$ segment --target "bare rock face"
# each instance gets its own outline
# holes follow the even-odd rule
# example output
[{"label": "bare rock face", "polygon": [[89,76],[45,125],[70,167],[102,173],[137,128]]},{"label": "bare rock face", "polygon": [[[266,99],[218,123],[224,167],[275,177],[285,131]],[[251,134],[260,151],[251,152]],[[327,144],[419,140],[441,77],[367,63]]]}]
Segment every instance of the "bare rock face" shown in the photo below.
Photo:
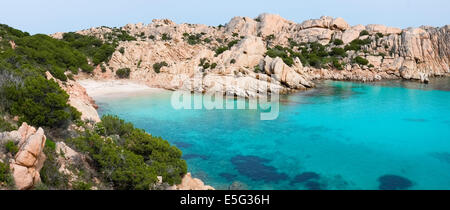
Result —
[{"label": "bare rock face", "polygon": [[[257,18],[241,17],[234,17],[223,27],[215,27],[198,24],[178,24],[166,19],[154,20],[149,24],[128,24],[120,29],[135,37],[138,41],[120,41],[117,49],[124,49],[122,53],[117,50],[106,65],[108,70],[102,72],[98,66],[94,71],[93,77],[100,80],[109,79],[118,79],[114,72],[121,68],[131,68],[130,80],[142,82],[149,86],[173,90],[186,90],[204,93],[209,92],[225,93],[245,97],[252,97],[264,94],[268,87],[275,88],[281,92],[287,92],[314,87],[313,80],[320,79],[371,81],[386,79],[408,79],[427,82],[429,77],[450,75],[450,34],[448,25],[440,28],[426,27],[402,29],[375,24],[350,26],[344,19],[325,16],[297,23],[285,19],[278,15],[270,14],[261,14]],[[338,70],[332,65],[328,65],[326,69],[311,67],[297,59],[294,66],[288,66],[279,58],[267,59],[266,54],[267,50],[278,45],[296,50],[289,44],[318,42],[329,50],[333,47],[343,48],[349,43],[358,39],[368,41],[359,51],[347,51],[347,57],[340,59],[343,70]],[[83,118],[95,118],[92,100],[75,96],[79,89],[74,84],[72,88],[74,97],[71,103],[84,114]],[[78,33],[105,39],[105,34],[110,33],[113,29],[105,27],[99,27],[80,31]],[[188,44],[186,35],[202,35],[198,44]],[[367,65],[356,64],[354,60],[357,55],[369,61]],[[226,47],[231,41],[238,42],[217,55],[216,49]],[[153,69],[153,65],[162,62],[168,63],[157,72]],[[343,45],[337,46],[332,44],[334,39],[342,39]],[[171,40],[162,40],[162,34],[170,34]],[[210,68],[203,66],[201,61],[208,63]],[[369,35],[360,35],[364,29]],[[58,33],[53,35],[57,38],[63,36]],[[84,95],[81,90],[78,95]],[[147,39],[150,35],[154,39]]]},{"label": "bare rock face", "polygon": [[42,128],[40,128],[37,130],[33,127],[26,124],[28,123],[23,123],[20,128],[16,131],[12,131],[5,135],[9,137],[8,139],[11,139],[18,144],[19,150],[13,159],[10,160],[10,166],[11,170],[17,189],[24,190],[32,188],[36,183],[40,182],[40,176],[39,172],[43,166],[45,161],[46,157],[43,151],[45,145],[46,137]]},{"label": "bare rock face", "polygon": [[264,60],[265,65],[264,66],[266,73],[270,75],[274,75],[275,79],[280,82],[289,86],[290,88],[303,90],[307,88],[312,87],[315,85],[307,79],[296,71],[290,67],[285,64],[282,59],[277,57],[278,58],[273,59],[267,56]]},{"label": "bare rock face", "polygon": [[325,28],[332,29],[345,30],[349,28],[349,26],[347,22],[342,18],[338,17],[339,18],[334,19],[331,17],[325,16],[323,16],[319,19],[315,19],[307,20],[300,24],[301,29],[316,28]]},{"label": "bare rock face", "polygon": [[205,185],[200,179],[194,178],[191,175],[191,173],[187,173],[183,178],[181,184],[174,186],[168,188],[168,190],[215,190],[214,188],[208,185]]}]

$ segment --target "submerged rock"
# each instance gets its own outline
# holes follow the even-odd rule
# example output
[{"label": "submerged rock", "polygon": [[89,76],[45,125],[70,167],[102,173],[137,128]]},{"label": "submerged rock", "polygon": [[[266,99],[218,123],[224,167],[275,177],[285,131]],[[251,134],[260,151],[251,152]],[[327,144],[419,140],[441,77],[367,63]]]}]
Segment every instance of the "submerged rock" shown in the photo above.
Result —
[{"label": "submerged rock", "polygon": [[239,155],[232,158],[231,161],[234,166],[239,173],[250,178],[251,179],[257,181],[273,182],[277,182],[288,179],[287,174],[283,173],[279,173],[275,167],[264,164],[271,161],[270,160],[262,158],[255,156],[245,156]]},{"label": "submerged rock", "polygon": [[305,185],[306,189],[311,190],[323,190],[323,189],[320,183],[316,181],[309,181],[305,183]]},{"label": "submerged rock", "polygon": [[404,190],[410,188],[413,184],[411,181],[403,177],[395,175],[383,175],[385,176],[381,176],[378,180],[380,182],[379,189],[382,190]]},{"label": "submerged rock", "polygon": [[304,173],[297,175],[291,182],[291,184],[299,183],[303,183],[305,182],[313,179],[316,180],[320,178],[320,175],[314,172],[304,172]]}]

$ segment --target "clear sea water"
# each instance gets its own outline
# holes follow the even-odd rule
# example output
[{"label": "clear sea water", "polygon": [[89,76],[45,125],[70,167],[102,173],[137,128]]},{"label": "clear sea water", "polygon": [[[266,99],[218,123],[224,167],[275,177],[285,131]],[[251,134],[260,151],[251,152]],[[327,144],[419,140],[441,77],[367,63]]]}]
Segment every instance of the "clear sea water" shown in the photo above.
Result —
[{"label": "clear sea water", "polygon": [[[310,189],[316,187],[322,189],[379,189],[380,184],[379,177],[386,175],[395,175],[411,181],[412,186],[406,189],[450,189],[450,79],[439,79],[428,85],[411,82],[388,81],[370,84],[349,82],[322,81],[316,89],[281,97],[280,113],[278,119],[271,121],[260,121],[260,110],[175,110],[170,103],[171,92],[136,94],[124,97],[96,97],[100,114],[115,114],[156,136],[161,136],[180,148],[192,174],[217,189],[229,189],[232,184],[234,188],[247,189]],[[315,172],[314,183],[305,182],[300,175],[305,172]]]}]

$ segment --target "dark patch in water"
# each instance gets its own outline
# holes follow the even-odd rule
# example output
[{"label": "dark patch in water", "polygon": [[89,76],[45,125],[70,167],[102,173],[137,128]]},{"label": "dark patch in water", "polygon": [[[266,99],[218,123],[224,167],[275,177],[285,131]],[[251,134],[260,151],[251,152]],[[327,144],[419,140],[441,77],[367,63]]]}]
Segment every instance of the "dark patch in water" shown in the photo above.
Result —
[{"label": "dark patch in water", "polygon": [[188,148],[192,146],[192,144],[184,142],[183,142],[177,141],[179,142],[173,142],[173,144],[174,144],[179,148]]},{"label": "dark patch in water", "polygon": [[446,163],[450,164],[450,153],[446,152],[434,152],[436,153],[431,153],[431,156],[438,159],[439,160]]},{"label": "dark patch in water", "polygon": [[235,180],[236,176],[237,178],[237,175],[228,173],[221,173],[218,175],[224,178],[228,181],[232,181]]},{"label": "dark patch in water", "polygon": [[233,182],[228,188],[228,190],[248,190],[248,186],[244,183],[240,182],[235,181],[237,182]]},{"label": "dark patch in water", "polygon": [[231,159],[232,164],[233,164],[239,173],[250,178],[251,179],[256,181],[275,182],[288,179],[287,174],[283,173],[279,173],[275,167],[269,166],[264,163],[270,162],[270,160],[262,158],[255,156],[247,156],[237,155]]},{"label": "dark patch in water", "polygon": [[320,175],[314,172],[305,172],[296,176],[291,182],[291,184],[299,183],[303,183],[310,180],[315,179],[319,179],[320,177]]},{"label": "dark patch in water", "polygon": [[205,155],[191,154],[186,154],[181,157],[186,160],[191,159],[199,158],[203,160],[208,160],[209,158],[209,157]]},{"label": "dark patch in water", "polygon": [[305,185],[306,189],[311,190],[322,190],[321,184],[319,182],[315,181],[309,181],[305,183]]},{"label": "dark patch in water", "polygon": [[426,122],[429,120],[423,119],[417,119],[411,118],[407,118],[403,120],[406,120],[404,121],[415,122]]},{"label": "dark patch in water", "polygon": [[409,188],[413,185],[411,181],[408,179],[400,176],[394,175],[383,175],[385,176],[381,176],[378,180],[380,182],[379,189],[382,190],[404,190]]}]

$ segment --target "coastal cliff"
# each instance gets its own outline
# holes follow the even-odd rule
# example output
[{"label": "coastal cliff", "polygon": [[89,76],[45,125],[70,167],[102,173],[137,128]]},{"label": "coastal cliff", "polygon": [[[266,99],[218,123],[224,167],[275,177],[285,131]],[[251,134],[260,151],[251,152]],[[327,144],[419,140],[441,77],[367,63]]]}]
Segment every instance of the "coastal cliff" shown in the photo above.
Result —
[{"label": "coastal cliff", "polygon": [[[128,24],[120,28],[99,27],[78,31],[79,34],[94,36],[107,42],[117,42],[117,47],[110,60],[99,65],[89,77],[97,79],[118,79],[117,72],[121,69],[129,69],[128,79],[143,82],[149,86],[173,90],[188,90],[198,92],[220,92],[245,97],[253,97],[266,92],[268,86],[283,93],[314,87],[314,80],[320,79],[374,81],[385,79],[399,79],[416,80],[420,82],[428,82],[430,77],[449,76],[450,48],[450,25],[437,28],[425,26],[418,28],[399,29],[382,25],[362,25],[350,26],[343,18],[322,17],[318,19],[307,20],[301,23],[295,23],[273,14],[262,14],[256,18],[242,17],[233,17],[229,23],[215,27],[195,24],[177,24],[169,20],[154,20],[149,24]],[[124,41],[117,41],[117,37],[127,33],[131,38]],[[55,38],[63,38],[64,32],[51,35]]]}]

